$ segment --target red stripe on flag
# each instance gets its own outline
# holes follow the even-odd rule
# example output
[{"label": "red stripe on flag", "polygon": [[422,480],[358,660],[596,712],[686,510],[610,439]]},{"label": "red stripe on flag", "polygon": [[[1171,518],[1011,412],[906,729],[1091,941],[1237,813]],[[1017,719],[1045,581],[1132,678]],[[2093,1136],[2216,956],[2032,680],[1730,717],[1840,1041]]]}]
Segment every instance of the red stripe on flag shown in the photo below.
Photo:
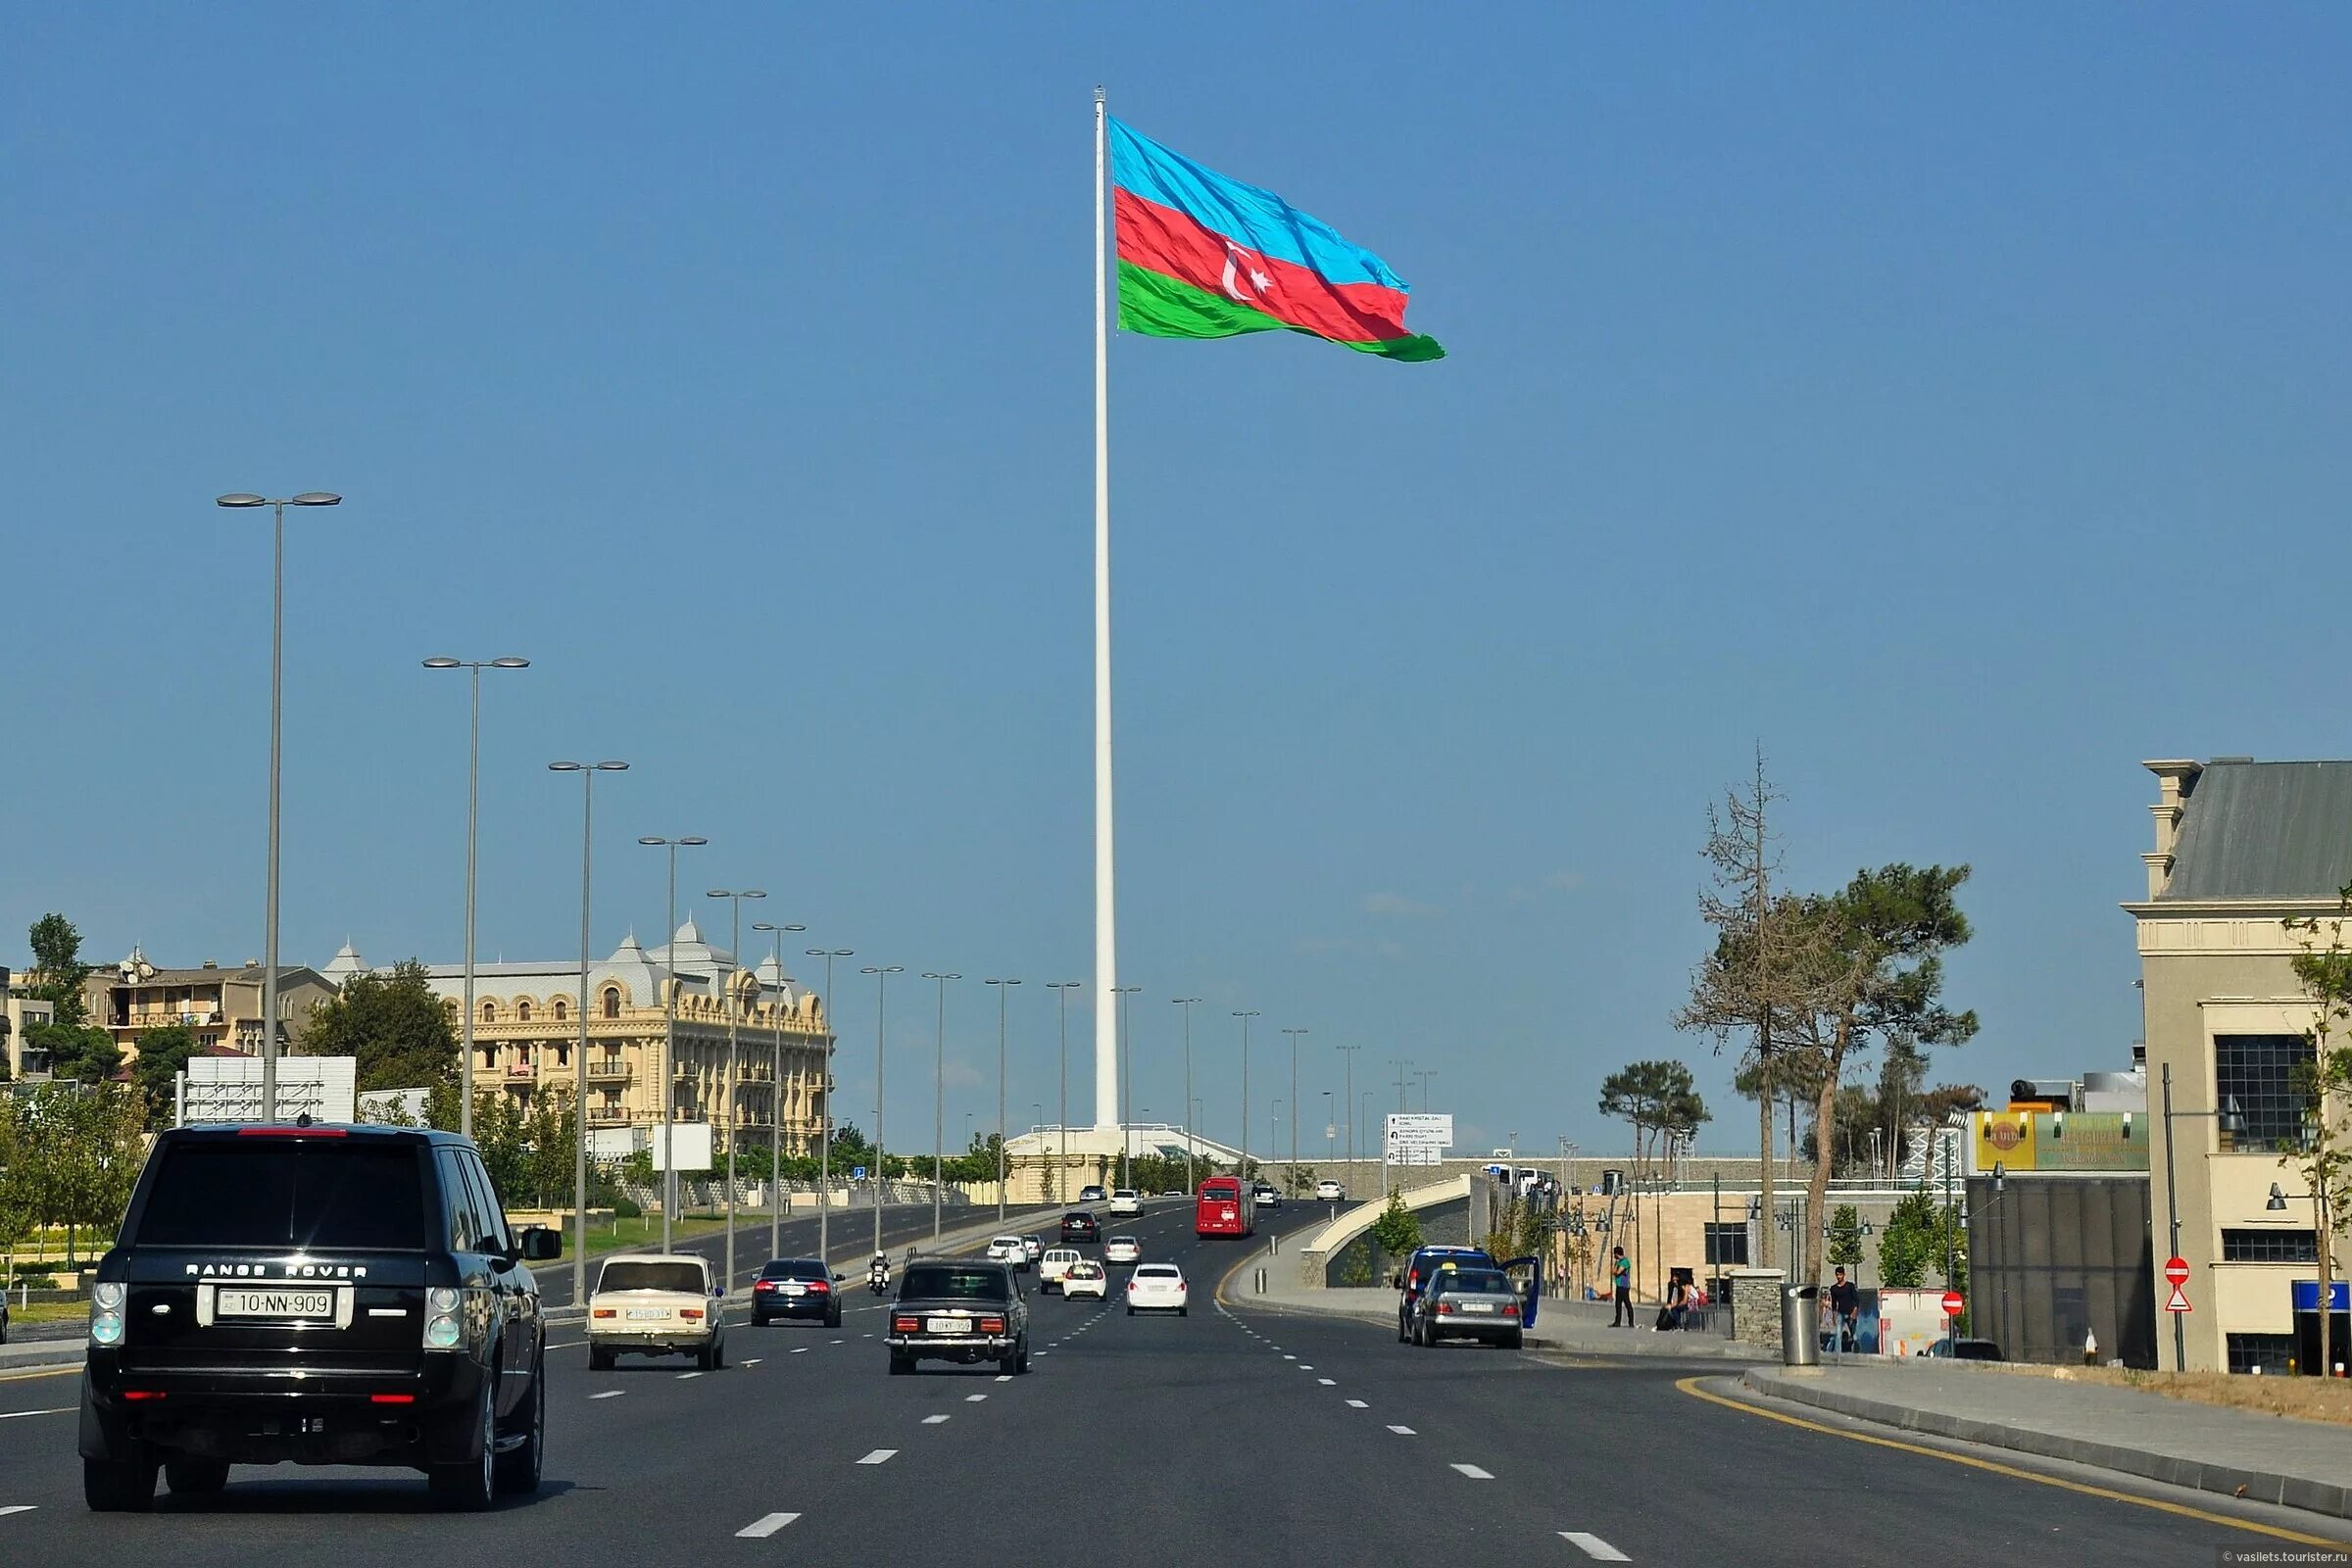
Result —
[{"label": "red stripe on flag", "polygon": [[1368,283],[1335,284],[1307,267],[1267,256],[1206,228],[1191,216],[1119,188],[1114,191],[1117,258],[1264,312],[1283,323],[1345,343],[1377,342],[1408,336],[1402,320],[1407,297],[1402,291]]}]

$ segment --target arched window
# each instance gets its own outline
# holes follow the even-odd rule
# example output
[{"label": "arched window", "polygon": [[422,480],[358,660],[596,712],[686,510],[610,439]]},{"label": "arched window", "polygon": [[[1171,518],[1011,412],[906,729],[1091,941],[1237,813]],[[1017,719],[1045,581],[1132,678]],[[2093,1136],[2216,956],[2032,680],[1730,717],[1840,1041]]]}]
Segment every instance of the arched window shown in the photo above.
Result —
[{"label": "arched window", "polygon": [[617,1019],[620,1014],[620,994],[617,988],[608,988],[603,994],[604,1016],[608,1019]]},{"label": "arched window", "polygon": [[552,1015],[555,1021],[561,1022],[565,1020],[567,1016],[567,1006],[565,1001],[559,998],[552,1003]]},{"label": "arched window", "polygon": [[529,1022],[531,1017],[531,1004],[526,1001],[517,1003],[516,1013],[516,1021],[523,1023]]},{"label": "arched window", "polygon": [[496,1008],[495,1004],[485,999],[478,1005],[479,1021],[486,1024],[496,1021]]}]

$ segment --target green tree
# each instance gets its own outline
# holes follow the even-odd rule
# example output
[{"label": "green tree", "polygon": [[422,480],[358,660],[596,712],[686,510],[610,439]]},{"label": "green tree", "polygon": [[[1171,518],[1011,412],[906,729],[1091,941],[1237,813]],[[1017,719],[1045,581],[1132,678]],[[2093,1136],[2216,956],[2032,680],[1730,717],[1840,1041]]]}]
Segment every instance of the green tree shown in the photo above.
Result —
[{"label": "green tree", "polygon": [[28,995],[53,1004],[54,1022],[61,1027],[78,1028],[88,1020],[82,985],[94,968],[80,961],[81,937],[74,925],[62,914],[53,912],[40,916],[28,929],[28,944],[35,963]]},{"label": "green tree", "polygon": [[146,1099],[149,1131],[171,1126],[176,1104],[176,1078],[199,1049],[195,1034],[187,1025],[173,1023],[143,1031],[137,1040],[138,1054],[132,1065],[132,1083]]},{"label": "green tree", "polygon": [[1403,1260],[1423,1245],[1423,1232],[1417,1214],[1402,1201],[1400,1189],[1392,1189],[1386,1208],[1369,1229],[1369,1234],[1387,1257],[1393,1260]]},{"label": "green tree", "polygon": [[33,1147],[29,1113],[30,1098],[0,1094],[0,1251],[5,1251],[6,1269],[0,1272],[0,1288],[15,1277],[14,1264],[17,1245],[31,1232],[37,1220],[37,1205],[34,1196]]},{"label": "green tree", "polygon": [[107,1030],[98,1026],[45,1023],[24,1030],[24,1048],[46,1053],[52,1078],[95,1085],[111,1078],[122,1066],[122,1053]]},{"label": "green tree", "polygon": [[1551,1228],[1549,1212],[1519,1198],[1506,1199],[1492,1218],[1491,1226],[1483,1244],[1490,1255],[1500,1260],[1532,1255],[1545,1258],[1549,1262]]},{"label": "green tree", "polygon": [[[2293,1085],[2303,1106],[2301,1147],[2278,1161],[2298,1174],[2314,1206],[2318,1276],[2323,1292],[2331,1293],[2335,1270],[2335,1238],[2346,1214],[2352,1212],[2352,1132],[2341,1121],[2347,1098],[2352,1096],[2352,1046],[2342,1039],[2352,1028],[2352,953],[2345,946],[2345,923],[2352,918],[2352,884],[2339,890],[2338,910],[2325,921],[2315,917],[2289,918],[2283,924],[2303,949],[2291,959],[2294,974],[2313,1004],[2313,1021],[2304,1033],[2313,1055],[2296,1066]],[[2324,1377],[2335,1365],[2338,1348],[2330,1344],[2330,1312],[2321,1311],[2319,1317],[2319,1370]]]},{"label": "green tree", "polygon": [[1856,1206],[1850,1203],[1841,1203],[1834,1210],[1830,1225],[1829,1262],[1851,1267],[1860,1264],[1863,1255],[1861,1222]]},{"label": "green tree", "polygon": [[1598,1106],[1603,1114],[1630,1122],[1634,1132],[1636,1173],[1644,1175],[1667,1135],[1689,1135],[1710,1117],[1687,1064],[1676,1060],[1652,1059],[1633,1062],[1606,1077],[1601,1084]]},{"label": "green tree", "polygon": [[451,1017],[432,991],[424,966],[412,958],[387,974],[364,973],[352,976],[335,996],[314,1007],[294,1049],[308,1055],[347,1055],[355,1058],[358,1090],[362,1092],[454,1086],[460,1070],[458,1038]]},{"label": "green tree", "polygon": [[1878,1252],[1882,1283],[1890,1289],[1919,1289],[1924,1285],[1931,1265],[1941,1266],[1945,1227],[1937,1205],[1924,1189],[1907,1194],[1895,1205],[1884,1228]]}]

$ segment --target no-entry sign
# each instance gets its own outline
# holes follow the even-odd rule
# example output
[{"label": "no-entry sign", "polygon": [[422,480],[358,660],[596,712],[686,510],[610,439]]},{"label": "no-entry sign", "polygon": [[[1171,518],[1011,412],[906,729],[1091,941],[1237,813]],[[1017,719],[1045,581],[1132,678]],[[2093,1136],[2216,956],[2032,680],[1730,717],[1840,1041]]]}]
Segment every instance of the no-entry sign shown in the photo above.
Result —
[{"label": "no-entry sign", "polygon": [[1947,1316],[1956,1317],[1961,1314],[1965,1306],[1964,1298],[1958,1292],[1946,1290],[1941,1298],[1942,1309]]},{"label": "no-entry sign", "polygon": [[2169,1284],[2177,1288],[2184,1285],[2189,1276],[2189,1267],[2182,1257],[2177,1255],[2168,1259],[2163,1270],[2164,1277]]}]

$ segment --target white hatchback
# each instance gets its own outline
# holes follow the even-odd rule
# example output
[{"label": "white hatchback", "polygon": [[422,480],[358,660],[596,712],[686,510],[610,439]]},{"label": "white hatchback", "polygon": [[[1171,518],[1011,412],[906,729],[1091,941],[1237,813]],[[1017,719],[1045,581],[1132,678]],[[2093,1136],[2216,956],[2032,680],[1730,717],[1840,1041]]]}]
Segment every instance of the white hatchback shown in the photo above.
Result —
[{"label": "white hatchback", "polygon": [[1104,1301],[1107,1298],[1107,1273],[1102,1265],[1089,1260],[1081,1260],[1071,1266],[1061,1278],[1060,1289],[1066,1300],[1089,1297],[1098,1301]]},{"label": "white hatchback", "polygon": [[1010,1263],[1018,1270],[1027,1270],[1030,1260],[1026,1249],[1020,1237],[1009,1235],[993,1238],[988,1245],[985,1254],[988,1260]]},{"label": "white hatchback", "polygon": [[1140,1261],[1141,1255],[1140,1242],[1135,1237],[1122,1235],[1109,1238],[1104,1247],[1104,1262],[1116,1264],[1124,1263],[1131,1264]]},{"label": "white hatchback", "polygon": [[1142,1214],[1142,1200],[1139,1191],[1128,1189],[1120,1189],[1111,1193],[1107,1211],[1113,1216],[1135,1216]]},{"label": "white hatchback", "polygon": [[1189,1315],[1189,1286],[1180,1268],[1176,1264],[1157,1263],[1139,1265],[1131,1275],[1126,1288],[1127,1314],[1133,1315],[1140,1310],[1173,1310],[1180,1316]]},{"label": "white hatchback", "polygon": [[1343,1185],[1335,1179],[1325,1179],[1318,1182],[1315,1191],[1316,1200],[1345,1200],[1346,1194]]}]

